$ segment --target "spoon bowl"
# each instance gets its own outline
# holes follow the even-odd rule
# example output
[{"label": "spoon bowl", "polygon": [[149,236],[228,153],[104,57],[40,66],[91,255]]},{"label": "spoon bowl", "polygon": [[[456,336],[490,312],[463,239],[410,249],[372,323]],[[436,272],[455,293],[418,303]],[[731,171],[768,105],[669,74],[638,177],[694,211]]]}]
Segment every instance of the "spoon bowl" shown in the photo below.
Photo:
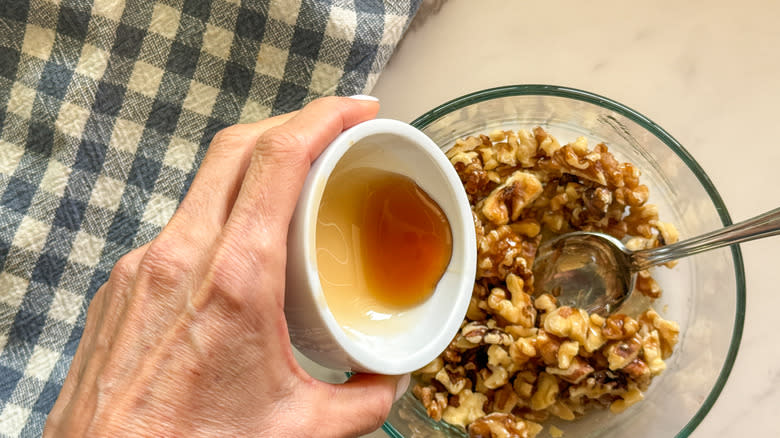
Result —
[{"label": "spoon bowl", "polygon": [[550,293],[558,299],[559,304],[583,309],[591,313],[607,316],[617,311],[629,297],[634,289],[636,273],[645,269],[674,260],[728,245],[780,234],[780,207],[736,224],[676,243],[655,248],[635,251],[630,250],[619,240],[610,235],[594,232],[576,232],[565,234],[544,243],[538,248],[533,268],[536,294]]},{"label": "spoon bowl", "polygon": [[590,313],[595,313],[606,316],[614,312],[626,301],[634,287],[635,276],[631,268],[631,251],[626,248],[621,241],[607,234],[591,232],[573,232],[558,237],[546,242],[539,247],[534,264],[534,283],[537,294],[550,293],[557,298],[559,304],[583,309]]}]

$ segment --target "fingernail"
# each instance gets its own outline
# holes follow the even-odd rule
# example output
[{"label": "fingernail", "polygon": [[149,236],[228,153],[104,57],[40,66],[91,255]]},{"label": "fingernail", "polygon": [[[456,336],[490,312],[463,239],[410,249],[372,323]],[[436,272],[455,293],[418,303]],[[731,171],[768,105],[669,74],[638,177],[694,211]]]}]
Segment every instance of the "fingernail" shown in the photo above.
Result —
[{"label": "fingernail", "polygon": [[394,401],[398,401],[406,392],[410,384],[411,376],[410,374],[405,374],[400,377],[397,383],[395,397]]},{"label": "fingernail", "polygon": [[359,94],[355,95],[349,96],[349,98],[357,100],[370,101],[377,102],[380,100],[374,96]]}]

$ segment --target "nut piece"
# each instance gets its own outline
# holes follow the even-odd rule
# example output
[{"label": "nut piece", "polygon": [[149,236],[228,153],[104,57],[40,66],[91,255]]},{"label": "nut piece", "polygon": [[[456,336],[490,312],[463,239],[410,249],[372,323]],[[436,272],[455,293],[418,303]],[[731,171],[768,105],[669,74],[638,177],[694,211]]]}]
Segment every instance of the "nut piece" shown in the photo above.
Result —
[{"label": "nut piece", "polygon": [[662,359],[667,359],[671,354],[678,341],[680,328],[676,322],[665,320],[656,312],[652,308],[640,315],[640,323],[643,323],[658,330],[662,355]]},{"label": "nut piece", "polygon": [[447,405],[447,398],[445,393],[441,392],[436,392],[434,386],[422,386],[418,384],[414,386],[413,391],[414,395],[420,400],[425,408],[427,413],[433,420],[438,421],[442,419],[442,414]]},{"label": "nut piece", "polygon": [[642,342],[636,335],[630,338],[625,340],[609,342],[605,349],[605,355],[609,363],[609,370],[615,370],[622,369],[638,357],[639,352],[642,346]]},{"label": "nut piece", "polygon": [[568,337],[580,343],[585,344],[587,334],[590,327],[588,314],[583,309],[574,309],[567,306],[563,306],[554,310],[547,315],[544,321],[544,327],[546,331],[560,337]]},{"label": "nut piece", "polygon": [[536,390],[531,398],[531,408],[534,410],[539,411],[547,408],[553,405],[557,398],[559,391],[558,381],[554,376],[542,371],[539,376]]},{"label": "nut piece", "polygon": [[531,297],[523,291],[523,279],[516,275],[511,273],[506,276],[507,287],[511,292],[511,299],[507,299],[507,292],[500,288],[493,288],[487,302],[489,308],[493,310],[511,324],[518,324],[529,328],[534,326],[536,312],[532,303]]},{"label": "nut piece", "polygon": [[459,394],[467,385],[471,386],[469,380],[464,375],[464,371],[463,367],[458,367],[453,369],[451,365],[447,365],[435,375],[435,379],[443,385],[450,394]]},{"label": "nut piece", "polygon": [[666,365],[662,357],[660,342],[660,338],[657,330],[653,330],[642,339],[642,352],[650,372],[653,376],[657,376],[666,369]]},{"label": "nut piece", "polygon": [[443,420],[451,424],[465,427],[467,425],[486,415],[482,408],[488,400],[486,395],[479,393],[475,393],[468,389],[464,389],[456,395],[458,395],[459,405],[455,407],[451,405],[445,408],[442,415]]},{"label": "nut piece", "polygon": [[623,411],[630,406],[642,400],[644,396],[641,391],[637,388],[631,388],[630,390],[621,396],[621,398],[613,402],[610,406],[610,411],[617,414]]},{"label": "nut piece", "polygon": [[476,421],[469,426],[468,430],[470,438],[533,438],[542,430],[541,426],[533,422],[522,420],[511,414],[505,413],[492,413]]},{"label": "nut piece", "polygon": [[559,347],[557,356],[558,358],[558,368],[563,369],[563,370],[568,369],[573,360],[579,352],[579,343],[576,341],[564,341]]},{"label": "nut piece", "polygon": [[497,225],[503,225],[508,223],[510,218],[514,221],[518,218],[522,210],[542,193],[542,185],[538,178],[533,174],[518,170],[505,180],[505,182],[494,189],[483,202],[481,210],[482,214],[492,222]]},{"label": "nut piece", "polygon": [[576,385],[593,372],[594,368],[584,360],[578,357],[574,357],[572,360],[570,365],[565,369],[550,367],[546,367],[546,372],[552,375],[554,375],[565,381]]},{"label": "nut piece", "polygon": [[635,320],[624,314],[616,314],[608,316],[601,331],[604,337],[609,340],[622,340],[633,336],[639,330],[639,323]]}]

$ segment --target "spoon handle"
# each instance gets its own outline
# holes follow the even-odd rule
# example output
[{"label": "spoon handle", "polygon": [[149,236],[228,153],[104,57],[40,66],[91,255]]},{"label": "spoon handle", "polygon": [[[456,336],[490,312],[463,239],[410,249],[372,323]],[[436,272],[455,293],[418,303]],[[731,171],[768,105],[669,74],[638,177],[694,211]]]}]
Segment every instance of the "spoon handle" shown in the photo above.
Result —
[{"label": "spoon handle", "polygon": [[641,270],[670,261],[691,255],[729,245],[756,239],[780,234],[780,207],[770,211],[730,226],[672,244],[657,248],[635,251],[632,263],[632,271]]}]

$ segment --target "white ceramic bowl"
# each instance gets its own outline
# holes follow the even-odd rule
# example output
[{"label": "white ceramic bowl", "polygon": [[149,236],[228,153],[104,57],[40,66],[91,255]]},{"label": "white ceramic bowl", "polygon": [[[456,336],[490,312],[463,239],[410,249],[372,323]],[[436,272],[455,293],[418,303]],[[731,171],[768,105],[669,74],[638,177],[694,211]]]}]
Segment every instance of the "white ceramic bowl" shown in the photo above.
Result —
[{"label": "white ceramic bowl", "polygon": [[[469,204],[461,182],[441,149],[423,133],[409,125],[395,120],[375,119],[348,129],[333,141],[313,164],[307,177],[289,228],[285,304],[285,313],[292,344],[310,359],[328,368],[393,375],[405,374],[424,366],[444,350],[458,330],[467,309],[472,290],[476,265],[476,238]],[[316,220],[323,193],[329,178],[336,166],[370,167],[394,172],[411,178],[441,207],[450,224],[452,235],[452,256],[448,266],[431,297],[422,303],[393,316],[394,323],[368,334],[345,330],[336,320],[327,303],[318,277],[316,251]],[[369,324],[382,324],[380,320]]]}]

